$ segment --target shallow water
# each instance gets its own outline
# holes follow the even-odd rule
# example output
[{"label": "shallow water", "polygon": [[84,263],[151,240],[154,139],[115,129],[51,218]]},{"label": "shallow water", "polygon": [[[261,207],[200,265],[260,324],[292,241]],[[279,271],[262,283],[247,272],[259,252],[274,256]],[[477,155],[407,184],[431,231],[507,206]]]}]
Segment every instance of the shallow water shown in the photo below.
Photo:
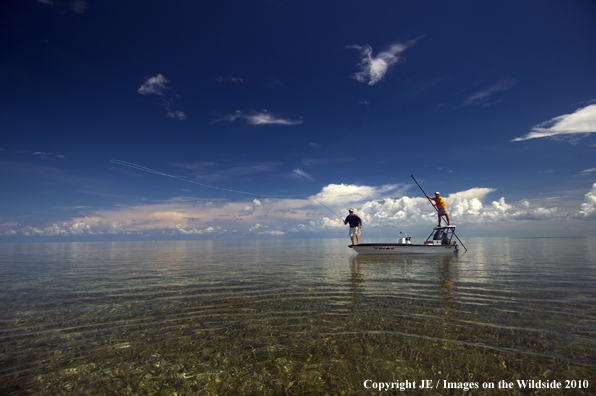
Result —
[{"label": "shallow water", "polygon": [[[444,256],[356,256],[343,240],[210,241],[0,244],[0,394],[214,394],[378,394],[379,383],[412,382],[417,388],[404,388],[404,394],[461,394],[467,386],[470,394],[525,394],[533,392],[517,380],[559,381],[562,389],[557,394],[596,394],[596,238],[466,238],[467,253]],[[512,382],[512,387],[499,389],[499,381]]]}]

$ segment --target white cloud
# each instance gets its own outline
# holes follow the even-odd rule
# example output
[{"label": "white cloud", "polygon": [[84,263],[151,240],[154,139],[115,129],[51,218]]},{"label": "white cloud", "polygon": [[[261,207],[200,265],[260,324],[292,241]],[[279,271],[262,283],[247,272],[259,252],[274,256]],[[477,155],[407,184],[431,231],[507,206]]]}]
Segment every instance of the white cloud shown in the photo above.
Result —
[{"label": "white cloud", "polygon": [[294,169],[292,173],[292,175],[297,177],[303,179],[313,180],[312,176],[305,172],[299,169]]},{"label": "white cloud", "polygon": [[537,138],[547,137],[552,138],[574,138],[581,137],[582,135],[596,132],[596,103],[576,110],[574,113],[562,115],[554,118],[549,121],[544,122],[532,128],[532,131],[527,135],[513,139],[512,141],[522,141]]},{"label": "white cloud", "polygon": [[345,206],[346,204],[362,202],[368,199],[378,198],[383,194],[394,191],[403,186],[398,184],[385,185],[379,187],[338,184],[331,184],[326,186],[317,194],[313,197],[317,200],[323,201],[336,206],[341,205]]},{"label": "white cloud", "polygon": [[302,120],[292,120],[277,118],[266,112],[262,112],[256,114],[245,116],[249,124],[256,125],[265,125],[269,124],[286,125],[295,125],[302,124]]},{"label": "white cloud", "polygon": [[145,83],[141,85],[137,92],[144,95],[152,94],[159,95],[164,95],[164,91],[169,88],[166,84],[170,83],[163,75],[159,74],[157,76],[151,77],[145,79]]},{"label": "white cloud", "polygon": [[583,176],[591,174],[591,173],[596,171],[596,168],[590,168],[592,169],[587,169],[582,171],[577,175],[582,176]]},{"label": "white cloud", "polygon": [[254,199],[251,205],[244,207],[238,214],[239,217],[244,217],[252,215],[261,204],[260,200]]},{"label": "white cloud", "polygon": [[240,78],[229,76],[225,77],[221,76],[216,77],[216,81],[221,82],[230,82],[238,84],[244,84],[244,82],[242,78]]},{"label": "white cloud", "polygon": [[[47,226],[22,226],[15,222],[0,223],[0,233],[9,236],[22,236],[143,235],[160,235],[213,236],[222,235],[249,236],[253,234],[279,236],[295,233],[309,233],[314,237],[318,235],[336,235],[345,229],[342,219],[346,217],[348,208],[355,207],[367,230],[373,229],[411,227],[432,227],[436,222],[436,212],[424,196],[411,197],[402,193],[407,190],[406,185],[367,186],[361,185],[330,184],[310,198],[298,199],[266,199],[238,202],[222,202],[198,201],[194,198],[180,197],[157,203],[122,206],[107,210],[90,211],[88,216],[75,218]],[[494,200],[488,198],[497,191],[493,188],[477,187],[444,196],[452,221],[459,226],[472,224],[485,225],[505,222],[513,224],[520,221],[547,221],[558,218],[564,221],[596,218],[596,182],[577,212],[569,217],[557,212],[557,208],[532,204],[528,201],[508,202],[504,196]]]},{"label": "white cloud", "polygon": [[[83,222],[79,222],[71,225],[69,228],[70,233],[74,235],[78,235],[91,233],[91,226]],[[54,231],[58,228],[54,227]]]},{"label": "white cloud", "polygon": [[186,116],[184,112],[182,111],[172,111],[168,110],[166,114],[167,117],[181,120],[185,120],[186,118]]},{"label": "white cloud", "polygon": [[402,43],[396,43],[391,45],[385,50],[379,53],[376,57],[372,55],[372,47],[368,45],[363,46],[355,45],[346,47],[360,50],[361,60],[359,64],[361,70],[352,76],[359,82],[366,83],[369,85],[373,85],[382,80],[391,67],[397,63],[400,59],[400,54],[408,48],[414,45],[417,39]]},{"label": "white cloud", "polygon": [[183,228],[181,224],[176,224],[175,226],[176,232],[177,230],[180,234],[187,235],[194,235],[192,234],[199,235],[217,233],[223,233],[227,230],[224,230],[219,227],[208,227],[204,229],[200,229],[200,230],[196,228],[188,229]]},{"label": "white cloud", "polygon": [[465,101],[464,105],[474,105],[489,106],[496,102],[490,102],[489,98],[500,92],[510,89],[517,83],[517,80],[511,77],[508,77],[501,80],[482,90],[477,92],[472,95]]},{"label": "white cloud", "polygon": [[237,119],[241,119],[245,120],[248,124],[253,125],[297,125],[302,124],[303,120],[293,120],[278,118],[272,115],[265,110],[261,112],[255,112],[247,114],[237,110],[236,112],[222,117],[214,121],[214,123],[223,121],[232,122],[236,121]]},{"label": "white cloud", "polygon": [[[145,79],[145,83],[141,85],[137,92],[144,95],[155,95],[164,96],[165,91],[169,89],[167,85],[169,82],[163,75],[159,74],[157,76],[151,77]],[[171,98],[167,100],[163,98],[163,105],[166,111],[166,117],[181,120],[186,120],[186,115],[184,111],[176,110],[170,110],[171,102],[175,99]]]},{"label": "white cloud", "polygon": [[40,152],[38,151],[39,152],[34,152],[33,155],[36,155],[41,157],[42,158],[56,157],[57,158],[66,159],[66,157],[65,156],[60,154]]},{"label": "white cloud", "polygon": [[482,200],[490,193],[497,191],[492,188],[474,188],[449,195],[449,198],[456,199],[460,198],[463,199],[474,199],[474,198]]},{"label": "white cloud", "polygon": [[277,230],[269,230],[267,226],[264,226],[256,222],[255,226],[251,227],[248,232],[264,235],[268,235],[279,236],[285,235],[285,232]]},{"label": "white cloud", "polygon": [[570,217],[573,217],[571,218],[594,220],[592,219],[596,219],[596,183],[594,183],[590,191],[585,194],[584,203],[582,203],[579,211]]}]

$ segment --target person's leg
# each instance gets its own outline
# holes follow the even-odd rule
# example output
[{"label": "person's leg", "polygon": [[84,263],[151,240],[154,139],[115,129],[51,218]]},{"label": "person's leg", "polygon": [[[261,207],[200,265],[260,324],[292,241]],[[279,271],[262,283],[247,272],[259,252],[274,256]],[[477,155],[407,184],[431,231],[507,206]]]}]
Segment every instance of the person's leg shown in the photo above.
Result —
[{"label": "person's leg", "polygon": [[448,227],[450,225],[450,221],[448,213],[445,213],[445,215]]},{"label": "person's leg", "polygon": [[355,244],[359,244],[359,234],[356,234],[356,239],[357,243]]},{"label": "person's leg", "polygon": [[441,223],[442,217],[440,213],[439,212],[438,219],[438,227],[442,226],[441,225]]}]

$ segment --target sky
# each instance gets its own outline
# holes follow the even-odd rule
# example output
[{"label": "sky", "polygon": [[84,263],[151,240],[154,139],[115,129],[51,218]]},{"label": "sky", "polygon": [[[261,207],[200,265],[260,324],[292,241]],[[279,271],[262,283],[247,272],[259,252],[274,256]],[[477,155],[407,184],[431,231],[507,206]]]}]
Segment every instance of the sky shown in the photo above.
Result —
[{"label": "sky", "polygon": [[220,1],[5,0],[0,7],[0,242],[311,238],[349,237],[343,221],[351,206],[363,220],[362,243],[396,239],[400,231],[425,238],[436,223],[435,211],[416,184],[415,177],[427,194],[442,193],[459,237],[535,237],[596,235],[596,1],[466,1],[288,1],[282,0]]}]

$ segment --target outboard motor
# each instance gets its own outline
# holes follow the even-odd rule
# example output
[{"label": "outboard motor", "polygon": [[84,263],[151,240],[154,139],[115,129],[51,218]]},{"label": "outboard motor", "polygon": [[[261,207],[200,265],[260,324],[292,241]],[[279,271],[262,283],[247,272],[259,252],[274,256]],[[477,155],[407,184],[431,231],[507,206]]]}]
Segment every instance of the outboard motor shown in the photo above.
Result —
[{"label": "outboard motor", "polygon": [[[397,240],[397,244],[403,245],[410,244],[411,244],[411,236],[410,236],[403,232],[400,232],[400,236]],[[404,234],[404,237],[401,237],[401,234]]]}]

